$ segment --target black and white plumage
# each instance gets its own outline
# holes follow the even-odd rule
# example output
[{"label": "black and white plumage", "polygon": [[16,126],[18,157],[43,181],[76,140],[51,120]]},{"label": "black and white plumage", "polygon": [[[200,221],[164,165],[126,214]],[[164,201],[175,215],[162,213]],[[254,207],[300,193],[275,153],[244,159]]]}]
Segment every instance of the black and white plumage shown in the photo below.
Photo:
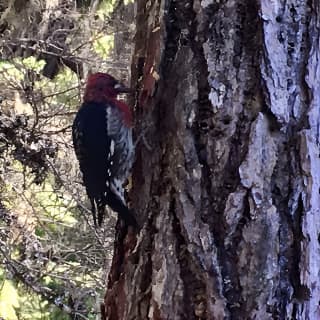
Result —
[{"label": "black and white plumage", "polygon": [[109,93],[102,96],[97,93],[96,99],[92,98],[92,91],[88,93],[88,87],[84,98],[84,102],[76,115],[72,128],[74,148],[78,159],[83,177],[83,181],[92,207],[92,212],[95,225],[101,226],[105,212],[106,204],[114,211],[117,212],[127,225],[136,225],[136,221],[133,214],[125,204],[123,184],[128,177],[134,158],[134,147],[132,139],[132,129],[130,125],[130,110],[128,106],[123,103],[111,97]]}]

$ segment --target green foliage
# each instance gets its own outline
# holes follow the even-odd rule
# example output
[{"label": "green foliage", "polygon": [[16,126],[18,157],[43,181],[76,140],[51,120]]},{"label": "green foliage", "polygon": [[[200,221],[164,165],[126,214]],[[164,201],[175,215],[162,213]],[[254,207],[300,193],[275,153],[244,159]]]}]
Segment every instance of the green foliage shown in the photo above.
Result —
[{"label": "green foliage", "polygon": [[15,58],[11,60],[13,61],[0,61],[0,73],[2,77],[5,77],[5,80],[15,80],[15,81],[19,80],[21,81],[25,79],[26,70],[31,70],[35,72],[40,72],[43,68],[45,64],[45,60],[38,60],[35,58],[31,56],[32,57],[24,58]]},{"label": "green foliage", "polygon": [[[113,233],[112,224],[108,223],[112,229],[95,231],[85,209],[89,207],[85,195],[85,190],[80,184],[79,172],[75,170],[75,157],[72,147],[70,127],[82,95],[83,85],[76,74],[66,66],[62,66],[54,79],[47,79],[41,74],[49,59],[44,53],[51,48],[42,45],[44,39],[35,39],[36,56],[25,57],[33,51],[24,50],[21,55],[10,60],[0,62],[0,84],[1,88],[0,123],[9,125],[10,135],[6,136],[0,127],[0,204],[8,213],[7,219],[0,219],[0,239],[6,244],[0,248],[0,288],[0,316],[6,320],[27,319],[57,320],[70,319],[71,315],[54,305],[51,299],[56,298],[68,307],[80,313],[84,319],[96,319],[96,300],[102,297],[105,289],[105,269],[112,250]],[[109,23],[117,0],[101,0],[94,16],[86,11],[91,1],[77,1],[77,5],[82,7],[81,11],[66,10],[67,20],[71,20],[75,27],[65,31],[61,29],[54,35],[59,37],[59,32],[67,34],[63,55],[78,63],[82,63],[86,70],[112,72],[112,65],[114,39],[113,30],[117,28],[117,22],[123,28],[121,20]],[[11,268],[6,278],[4,270],[10,263],[17,268],[18,272]],[[25,29],[22,38],[28,38],[29,34]],[[126,70],[126,62],[121,61],[123,66],[122,70]],[[23,280],[23,276],[28,276],[28,282]],[[49,42],[55,37],[48,35]],[[124,0],[125,5],[133,0]],[[8,36],[7,40],[18,40]],[[32,21],[31,16],[26,24]],[[45,57],[46,61],[38,58]],[[50,294],[46,296],[47,289]],[[59,18],[63,19],[63,13]]]},{"label": "green foliage", "polygon": [[58,226],[57,222],[60,222],[69,227],[74,226],[77,222],[77,221],[72,214],[68,209],[73,207],[74,203],[67,197],[60,197],[53,188],[49,181],[49,177],[41,186],[32,185],[28,192],[30,193],[30,197],[31,199],[31,194],[35,194],[34,200],[36,205],[43,210],[43,214],[53,222],[49,224],[51,231],[54,231],[57,226]]},{"label": "green foliage", "polygon": [[0,290],[0,317],[6,320],[16,320],[20,319],[27,320],[35,320],[48,319],[49,315],[49,311],[47,310],[48,302],[43,300],[37,295],[29,293],[22,288],[11,280],[5,279],[5,275],[4,271],[0,267],[0,279],[1,283]]},{"label": "green foliage", "polygon": [[[15,263],[19,261],[19,265],[24,267],[21,272],[28,273],[37,281],[36,286],[50,289],[54,296],[61,297],[61,302],[69,306],[70,300],[79,301],[85,306],[83,312],[88,319],[94,319],[94,313],[96,295],[102,292],[97,287],[97,279],[101,278],[102,272],[101,268],[104,253],[100,247],[94,257],[98,263],[91,263],[90,250],[82,253],[82,247],[86,247],[89,241],[91,247],[94,248],[91,230],[84,231],[82,226],[79,229],[79,211],[75,210],[76,202],[70,193],[62,191],[61,181],[57,184],[56,174],[48,173],[45,179],[40,183],[34,183],[34,175],[31,168],[26,167],[18,160],[10,159],[6,156],[7,173],[0,176],[2,202],[6,208],[18,213],[18,219],[19,229],[11,229],[12,239],[8,238],[7,245],[10,250],[7,255]],[[3,278],[0,296],[0,316],[7,320],[24,319],[50,319],[54,320],[71,319],[68,314],[54,305],[42,296],[37,295],[30,290],[26,291],[26,285]],[[75,79],[74,75],[66,69],[57,78],[57,85],[54,80],[46,90],[62,89],[63,83],[68,87]],[[66,174],[65,166],[69,164],[71,151],[68,142],[68,146],[61,146],[56,161]],[[40,81],[47,81],[42,79],[36,83],[37,87],[35,90],[41,90]],[[58,101],[57,97],[53,95],[50,106]],[[48,114],[47,109],[38,109],[43,114]],[[69,179],[68,176],[61,175],[61,179]],[[86,233],[90,233],[90,238],[86,240]],[[6,224],[1,221],[1,225],[5,228]],[[24,74],[24,70],[19,70],[20,74]],[[69,123],[69,119],[64,119],[65,123]],[[93,291],[93,295],[86,293]],[[53,127],[52,121],[49,126]],[[85,224],[82,220],[81,225]],[[69,154],[68,158],[64,157]]]},{"label": "green foliage", "polygon": [[110,54],[110,53],[114,46],[114,35],[105,35],[99,34],[101,35],[96,36],[96,40],[93,43],[93,47],[96,53],[103,59],[107,59]]},{"label": "green foliage", "polygon": [[[28,320],[37,320],[50,319],[50,313],[48,309],[48,301],[41,299],[38,295],[31,293],[26,292],[26,290],[20,286],[18,286],[20,295],[19,296],[19,307],[15,309],[19,319]],[[57,320],[60,318],[55,318]]]},{"label": "green foliage", "polygon": [[48,320],[70,320],[70,316],[66,315],[65,312],[64,312],[60,309],[55,307],[55,308],[52,309],[49,316]]},{"label": "green foliage", "polygon": [[[45,64],[45,61],[43,60],[36,59],[35,57],[31,56],[27,58],[23,58],[22,57],[21,62],[26,68],[34,71],[40,73],[43,68]],[[16,58],[16,59],[19,63],[20,59],[20,58]]]},{"label": "green foliage", "polygon": [[[15,320],[19,318],[17,318],[16,309],[20,306],[19,299],[19,295],[16,288],[12,282],[13,281],[5,280],[2,274],[1,278],[0,297],[0,317],[7,320]],[[0,272],[3,274],[3,269],[2,271],[0,268]]]},{"label": "green foliage", "polygon": [[99,5],[98,7],[97,14],[101,20],[103,20],[109,15],[111,14],[114,9],[114,5],[115,5],[117,0],[102,0]]},{"label": "green foliage", "polygon": [[[98,17],[102,20],[105,20],[114,10],[117,3],[117,0],[101,0],[99,4],[98,9],[96,13]],[[134,2],[134,0],[124,0],[124,5],[127,5]]]},{"label": "green foliage", "polygon": [[[44,78],[40,83],[39,81],[39,87],[43,92],[47,102],[54,105],[63,105],[64,107],[75,108],[79,103],[79,82],[76,74],[67,68],[63,68],[56,77],[54,81],[50,81]],[[66,87],[68,89],[66,92]]]}]

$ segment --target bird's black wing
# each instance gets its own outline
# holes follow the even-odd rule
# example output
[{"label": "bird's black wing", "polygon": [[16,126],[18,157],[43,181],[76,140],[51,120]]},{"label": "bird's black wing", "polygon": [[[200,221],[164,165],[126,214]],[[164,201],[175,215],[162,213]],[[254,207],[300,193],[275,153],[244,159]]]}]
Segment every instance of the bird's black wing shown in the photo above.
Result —
[{"label": "bird's black wing", "polygon": [[132,132],[122,132],[123,128],[119,112],[114,106],[110,105],[91,103],[85,103],[79,110],[74,121],[72,129],[74,147],[79,163],[87,193],[92,205],[92,211],[95,223],[96,223],[95,213],[97,208],[98,214],[98,224],[101,225],[103,218],[106,204],[110,206],[112,210],[117,211],[128,224],[135,224],[135,220],[132,214],[126,206],[123,197],[123,192],[122,185],[124,177],[127,173],[128,169],[121,169],[120,161],[122,156],[128,153],[126,146],[127,142],[123,133],[128,134]]}]

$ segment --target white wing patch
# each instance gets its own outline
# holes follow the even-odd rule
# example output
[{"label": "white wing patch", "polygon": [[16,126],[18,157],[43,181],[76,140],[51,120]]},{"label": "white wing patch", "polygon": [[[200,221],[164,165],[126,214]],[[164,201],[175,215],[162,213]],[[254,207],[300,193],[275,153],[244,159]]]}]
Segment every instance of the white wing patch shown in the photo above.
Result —
[{"label": "white wing patch", "polygon": [[110,150],[111,156],[114,154],[115,144],[114,140],[112,138],[110,145]]},{"label": "white wing patch", "polygon": [[109,123],[111,115],[111,108],[109,105],[106,109],[106,117],[105,115],[106,119],[107,127],[107,132],[109,132]]},{"label": "white wing patch", "polygon": [[107,174],[109,184],[105,183],[112,193],[113,193],[125,204],[124,190],[123,185],[127,178],[133,162],[134,154],[134,150],[132,138],[132,129],[122,124],[122,115],[120,110],[114,106],[107,106],[105,115],[106,117],[107,124],[106,128],[108,137],[110,140],[108,152],[108,165]]},{"label": "white wing patch", "polygon": [[122,181],[118,180],[119,179],[114,179],[111,183],[110,187],[111,191],[119,197],[125,205],[124,194],[124,190],[122,186]]}]

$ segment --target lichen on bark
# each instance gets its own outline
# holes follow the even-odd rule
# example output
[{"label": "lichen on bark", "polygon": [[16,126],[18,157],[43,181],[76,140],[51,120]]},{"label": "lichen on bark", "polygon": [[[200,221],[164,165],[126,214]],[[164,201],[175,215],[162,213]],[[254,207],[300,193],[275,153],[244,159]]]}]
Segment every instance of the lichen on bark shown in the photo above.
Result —
[{"label": "lichen on bark", "polygon": [[[140,144],[137,150],[137,158],[133,174],[132,204],[144,225],[133,251],[127,254],[129,264],[130,254],[136,258],[129,268],[136,271],[120,275],[126,288],[125,315],[122,319],[317,319],[319,315],[319,240],[319,151],[319,83],[317,79],[319,47],[319,5],[314,1],[202,1],[140,1],[138,5],[137,35],[133,69],[133,78],[138,90],[152,87],[136,105],[137,131],[142,130],[142,123],[148,127],[146,136],[153,151]],[[145,61],[149,62],[159,78],[147,82]],[[159,33],[156,40],[152,32],[156,26]],[[150,58],[150,42],[155,50]],[[117,287],[120,283],[110,282],[110,287]],[[119,242],[114,246],[121,247],[123,243]],[[142,20],[149,24],[140,26]]]}]

